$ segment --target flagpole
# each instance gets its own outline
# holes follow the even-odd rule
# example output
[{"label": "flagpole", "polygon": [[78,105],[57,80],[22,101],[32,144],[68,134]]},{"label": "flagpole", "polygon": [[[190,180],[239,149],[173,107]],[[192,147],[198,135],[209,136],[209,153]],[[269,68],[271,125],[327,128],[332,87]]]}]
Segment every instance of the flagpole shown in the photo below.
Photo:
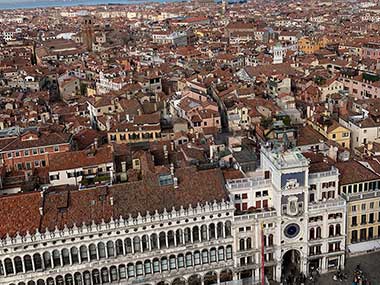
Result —
[{"label": "flagpole", "polygon": [[264,229],[263,224],[262,222],[260,226],[261,230],[261,262],[261,285],[265,285],[264,270],[264,264],[265,260],[264,255]]}]

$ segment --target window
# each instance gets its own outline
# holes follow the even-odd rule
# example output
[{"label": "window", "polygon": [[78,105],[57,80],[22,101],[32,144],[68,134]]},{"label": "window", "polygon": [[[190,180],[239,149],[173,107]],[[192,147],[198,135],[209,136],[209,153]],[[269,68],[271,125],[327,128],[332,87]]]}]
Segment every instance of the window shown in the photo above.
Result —
[{"label": "window", "polygon": [[208,263],[208,254],[207,250],[203,250],[205,251],[202,251],[202,264]]},{"label": "window", "polygon": [[29,156],[29,150],[24,150],[24,156]]},{"label": "window", "polygon": [[160,271],[159,260],[157,259],[156,258],[153,262],[153,272],[156,273]]},{"label": "window", "polygon": [[184,266],[184,256],[183,255],[179,255],[177,259],[178,259],[178,268],[183,268]]},{"label": "window", "polygon": [[194,254],[194,265],[198,265],[201,264],[201,255],[199,251],[196,251]]},{"label": "window", "polygon": [[167,257],[166,259],[165,257],[161,259],[161,270],[163,271],[167,271],[168,269],[168,264]]},{"label": "window", "polygon": [[40,148],[39,151],[40,154],[43,154],[45,152],[44,148]]},{"label": "window", "polygon": [[8,152],[7,155],[8,158],[12,158],[12,152]]},{"label": "window", "polygon": [[363,214],[361,217],[361,224],[366,224],[366,214]]},{"label": "window", "polygon": [[37,149],[33,149],[33,155],[37,155],[38,154],[38,150]]},{"label": "window", "polygon": [[357,218],[358,217],[354,216],[352,218],[352,226],[356,226],[357,224]]},{"label": "window", "polygon": [[362,204],[361,205],[361,210],[364,211],[366,210],[366,204],[364,203]]},{"label": "window", "polygon": [[34,166],[37,167],[39,167],[40,161],[36,160],[34,162]]},{"label": "window", "polygon": [[54,146],[54,152],[58,152],[59,150],[59,146],[55,145],[57,146]]},{"label": "window", "polygon": [[[186,267],[191,267],[192,265],[192,255],[191,253],[187,253],[186,256]],[[194,255],[194,259],[195,265],[200,264],[199,255],[199,252],[197,256],[197,251]],[[198,261],[199,263],[197,263]]]}]

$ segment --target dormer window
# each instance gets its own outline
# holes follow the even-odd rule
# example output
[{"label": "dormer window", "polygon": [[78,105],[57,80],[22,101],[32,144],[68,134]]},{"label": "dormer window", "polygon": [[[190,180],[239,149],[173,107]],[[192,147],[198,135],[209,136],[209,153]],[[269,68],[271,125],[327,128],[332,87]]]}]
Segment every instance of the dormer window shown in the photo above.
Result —
[{"label": "dormer window", "polygon": [[159,185],[161,186],[165,186],[173,184],[173,179],[171,175],[169,174],[160,174],[159,177]]}]

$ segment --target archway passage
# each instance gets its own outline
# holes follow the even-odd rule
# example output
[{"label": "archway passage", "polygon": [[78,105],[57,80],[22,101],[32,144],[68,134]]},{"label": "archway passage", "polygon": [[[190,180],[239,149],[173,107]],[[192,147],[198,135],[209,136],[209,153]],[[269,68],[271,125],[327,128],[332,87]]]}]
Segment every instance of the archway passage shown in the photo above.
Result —
[{"label": "archway passage", "polygon": [[223,270],[220,274],[220,281],[221,283],[226,282],[232,281],[233,279],[233,275],[232,270],[226,269],[227,270]]},{"label": "archway passage", "polygon": [[218,280],[217,279],[217,273],[215,272],[208,272],[204,277],[204,285],[206,285],[217,284]]},{"label": "archway passage", "polygon": [[297,250],[289,250],[283,255],[282,264],[282,272],[284,280],[282,281],[286,281],[286,284],[295,284],[296,280],[300,274],[300,261],[301,263],[300,256],[300,252]]},{"label": "archway passage", "polygon": [[193,275],[189,277],[188,282],[189,285],[200,285],[202,284],[202,280],[200,275]]}]

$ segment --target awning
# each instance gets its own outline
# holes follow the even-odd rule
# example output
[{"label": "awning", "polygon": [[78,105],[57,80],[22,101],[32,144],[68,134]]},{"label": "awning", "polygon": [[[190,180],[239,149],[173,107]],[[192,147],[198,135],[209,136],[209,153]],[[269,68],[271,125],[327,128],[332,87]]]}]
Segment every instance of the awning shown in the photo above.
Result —
[{"label": "awning", "polygon": [[373,241],[369,241],[357,243],[349,245],[348,244],[348,249],[350,253],[357,253],[380,249],[380,240],[371,240]]}]

